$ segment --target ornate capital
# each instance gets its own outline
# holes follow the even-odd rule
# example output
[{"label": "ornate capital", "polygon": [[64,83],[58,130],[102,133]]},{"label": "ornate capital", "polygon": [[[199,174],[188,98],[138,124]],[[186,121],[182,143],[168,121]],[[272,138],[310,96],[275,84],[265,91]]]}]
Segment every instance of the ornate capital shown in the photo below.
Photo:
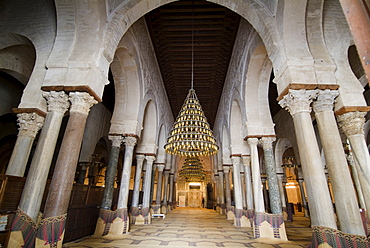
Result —
[{"label": "ornate capital", "polygon": [[224,166],[223,169],[224,173],[226,174],[230,172],[230,170],[229,166]]},{"label": "ornate capital", "polygon": [[328,89],[324,90],[320,90],[318,91],[318,95],[316,101],[313,102],[313,108],[316,113],[318,112],[325,111],[332,111],[334,106],[335,99],[339,94],[338,90],[333,90]]},{"label": "ornate capital", "polygon": [[139,154],[137,155],[136,156],[137,164],[143,164],[144,158],[145,160],[145,155]]},{"label": "ornate capital", "polygon": [[295,90],[289,89],[289,91],[287,95],[286,94],[280,102],[279,100],[279,104],[288,111],[289,111],[292,116],[298,113],[306,112],[309,113],[311,112],[311,108],[310,105],[313,99],[315,99],[317,95],[317,90],[307,90],[303,89],[299,90]]},{"label": "ornate capital", "polygon": [[128,147],[134,147],[137,143],[137,139],[134,137],[130,136],[126,136],[124,140],[125,142],[125,146]]},{"label": "ornate capital", "polygon": [[122,143],[124,140],[123,136],[119,135],[108,135],[108,139],[112,142],[112,147],[120,147]]},{"label": "ornate capital", "polygon": [[242,156],[242,162],[244,166],[245,167],[246,167],[250,166],[251,162],[251,160],[250,156]]},{"label": "ornate capital", "polygon": [[147,164],[153,164],[154,160],[156,159],[155,156],[146,156],[145,158],[147,162]]},{"label": "ornate capital", "polygon": [[164,164],[156,164],[158,169],[158,171],[163,171],[165,166]]},{"label": "ornate capital", "polygon": [[93,105],[98,103],[89,93],[85,92],[71,92],[69,95],[69,99],[71,103],[71,107],[70,112],[77,112],[83,114],[87,116],[90,110],[90,109]]},{"label": "ornate capital", "polygon": [[70,105],[69,101],[68,100],[68,95],[63,91],[55,92],[57,91],[52,91],[48,92],[43,92],[42,95],[47,101],[48,106],[48,112],[52,112],[53,111],[58,112],[64,114],[68,109]]},{"label": "ornate capital", "polygon": [[263,149],[267,149],[271,148],[272,150],[273,146],[272,147],[273,142],[277,139],[274,137],[262,137],[260,140],[260,144],[262,145]]},{"label": "ornate capital", "polygon": [[37,115],[39,114],[33,113],[19,113],[18,115],[17,113],[19,129],[18,127],[19,133],[19,135],[28,136],[34,138],[39,130],[42,128],[44,121],[44,117]]},{"label": "ornate capital", "polygon": [[232,156],[231,158],[233,162],[234,167],[236,165],[240,165],[241,161],[241,157],[239,156]]},{"label": "ornate capital", "polygon": [[355,111],[357,112],[348,112],[341,115],[338,115],[337,118],[339,128],[341,128],[347,137],[358,134],[364,134],[364,130],[363,130],[365,122],[365,118],[366,112],[361,112]]},{"label": "ornate capital", "polygon": [[259,138],[248,138],[247,141],[250,147],[251,146],[257,146],[259,142],[258,139]]}]

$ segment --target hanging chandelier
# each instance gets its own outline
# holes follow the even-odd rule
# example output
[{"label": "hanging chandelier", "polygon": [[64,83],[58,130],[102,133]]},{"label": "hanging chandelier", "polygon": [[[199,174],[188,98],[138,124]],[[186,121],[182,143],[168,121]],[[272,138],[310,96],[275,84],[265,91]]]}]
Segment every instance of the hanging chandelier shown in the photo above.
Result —
[{"label": "hanging chandelier", "polygon": [[179,176],[181,176],[185,178],[186,182],[200,182],[204,180],[205,174],[199,158],[197,157],[189,157],[185,159],[184,165],[180,171],[179,172]]},{"label": "hanging chandelier", "polygon": [[216,154],[218,151],[218,147],[212,131],[206,117],[205,116],[199,101],[193,88],[194,69],[193,66],[194,62],[193,39],[193,30],[192,33],[192,52],[191,59],[192,57],[191,66],[191,87],[178,115],[164,147],[166,152],[173,155],[176,155],[191,158],[189,157],[210,156]]}]

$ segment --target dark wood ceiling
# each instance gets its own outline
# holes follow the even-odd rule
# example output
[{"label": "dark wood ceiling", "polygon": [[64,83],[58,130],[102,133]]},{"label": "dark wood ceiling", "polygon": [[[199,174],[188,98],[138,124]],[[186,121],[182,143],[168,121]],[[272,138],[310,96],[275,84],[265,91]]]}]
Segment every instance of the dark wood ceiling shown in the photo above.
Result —
[{"label": "dark wood ceiling", "polygon": [[215,119],[235,39],[240,19],[240,16],[224,7],[204,1],[192,1],[184,0],[165,5],[152,11],[145,16],[164,82],[174,117],[176,118],[191,86],[192,64],[192,50],[193,54],[194,88],[210,125],[213,126]]}]

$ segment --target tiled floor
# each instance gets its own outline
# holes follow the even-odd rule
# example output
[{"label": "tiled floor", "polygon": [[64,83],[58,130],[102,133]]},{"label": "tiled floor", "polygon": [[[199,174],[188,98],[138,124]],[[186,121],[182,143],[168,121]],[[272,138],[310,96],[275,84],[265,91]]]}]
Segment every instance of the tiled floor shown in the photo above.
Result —
[{"label": "tiled floor", "polygon": [[260,239],[253,239],[253,233],[252,228],[239,228],[234,226],[232,221],[225,220],[225,215],[219,214],[213,210],[196,208],[177,208],[166,215],[165,219],[159,218],[153,219],[152,225],[132,225],[130,229],[130,233],[123,235],[121,239],[99,238],[88,237],[74,242],[67,243],[62,247],[79,248],[110,248],[133,247],[139,248],[162,247],[180,248],[185,247],[196,247],[200,248],[221,247],[262,247],[286,248],[301,247],[306,247],[310,243],[311,231],[308,218],[296,215],[293,222],[286,222],[286,228],[289,241],[285,241]]}]

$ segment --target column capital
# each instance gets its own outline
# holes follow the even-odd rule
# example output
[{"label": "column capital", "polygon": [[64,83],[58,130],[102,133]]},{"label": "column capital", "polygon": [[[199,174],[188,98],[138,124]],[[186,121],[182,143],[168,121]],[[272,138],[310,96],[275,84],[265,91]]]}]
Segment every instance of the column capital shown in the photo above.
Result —
[{"label": "column capital", "polygon": [[142,164],[145,158],[145,155],[141,154],[137,154],[136,157],[137,162],[138,164]]},{"label": "column capital", "polygon": [[224,166],[223,169],[223,171],[225,174],[230,172],[230,170],[229,166]]},{"label": "column capital", "polygon": [[260,144],[262,145],[263,149],[267,149],[271,148],[272,150],[273,146],[272,147],[273,142],[277,139],[274,137],[262,137],[260,140]]},{"label": "column capital", "polygon": [[164,164],[156,164],[158,169],[158,171],[163,171],[163,170],[165,166]]},{"label": "column capital", "polygon": [[123,136],[119,135],[108,135],[108,139],[112,142],[112,147],[120,147],[122,143],[124,140]]},{"label": "column capital", "polygon": [[127,147],[134,147],[137,143],[137,138],[130,136],[126,136],[124,140],[126,148]]},{"label": "column capital", "polygon": [[70,92],[69,95],[69,99],[71,103],[70,113],[71,112],[77,112],[82,114],[86,116],[88,116],[90,109],[93,105],[98,103],[94,98],[93,96],[86,92]]},{"label": "column capital", "polygon": [[258,138],[248,138],[247,141],[250,146],[257,146],[259,142]]},{"label": "column capital", "polygon": [[361,112],[355,111],[357,112],[348,112],[341,115],[338,115],[337,118],[339,128],[341,128],[347,137],[358,134],[364,134],[365,115],[368,113],[364,112]]},{"label": "column capital", "polygon": [[68,109],[70,105],[69,101],[68,100],[68,95],[63,91],[57,91],[59,92],[53,91],[49,91],[51,92],[43,92],[42,95],[47,101],[47,104],[48,112],[52,112],[53,111],[58,112],[64,114]]},{"label": "column capital", "polygon": [[251,157],[249,156],[242,156],[242,162],[244,166],[245,167],[249,167],[251,164]]},{"label": "column capital", "polygon": [[44,121],[45,118],[35,113],[19,113],[18,115],[17,113],[19,129],[18,127],[19,133],[19,135],[28,136],[34,138],[39,130],[43,125]]},{"label": "column capital", "polygon": [[231,158],[233,162],[233,165],[238,164],[240,164],[241,161],[241,157],[239,156],[232,156]]},{"label": "column capital", "polygon": [[316,113],[318,112],[327,111],[333,111],[333,110],[335,99],[339,94],[338,90],[333,90],[327,89],[325,90],[318,90],[318,93],[316,101],[313,102],[313,108]]},{"label": "column capital", "polygon": [[149,155],[150,156],[145,156],[145,158],[147,161],[147,162],[152,164],[154,162],[156,158],[155,156]]},{"label": "column capital", "polygon": [[282,100],[279,101],[279,104],[288,111],[289,111],[292,116],[298,113],[306,112],[309,113],[311,112],[311,108],[310,105],[314,98],[315,99],[318,93],[317,90],[307,90],[303,89],[299,90],[295,90],[289,89],[289,90],[288,94],[284,96]]}]

